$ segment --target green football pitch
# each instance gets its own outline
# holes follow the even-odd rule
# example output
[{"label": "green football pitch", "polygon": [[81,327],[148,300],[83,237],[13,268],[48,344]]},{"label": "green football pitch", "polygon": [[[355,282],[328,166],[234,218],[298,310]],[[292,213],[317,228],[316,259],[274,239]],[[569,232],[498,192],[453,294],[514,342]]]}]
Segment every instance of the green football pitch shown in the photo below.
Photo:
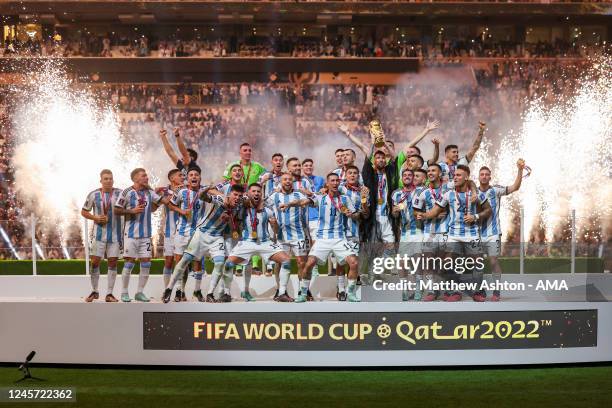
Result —
[{"label": "green football pitch", "polygon": [[[41,383],[28,383],[28,387],[75,387],[77,403],[56,404],[52,403],[14,404],[19,407],[33,406],[152,407],[248,407],[252,406],[271,407],[358,407],[409,406],[416,407],[477,406],[524,408],[529,406],[548,407],[609,407],[612,400],[612,365],[581,367],[551,367],[488,369],[348,371],[304,370],[193,370],[33,367],[33,375],[47,379]],[[0,387],[12,386],[21,374],[13,367],[0,367]]]}]

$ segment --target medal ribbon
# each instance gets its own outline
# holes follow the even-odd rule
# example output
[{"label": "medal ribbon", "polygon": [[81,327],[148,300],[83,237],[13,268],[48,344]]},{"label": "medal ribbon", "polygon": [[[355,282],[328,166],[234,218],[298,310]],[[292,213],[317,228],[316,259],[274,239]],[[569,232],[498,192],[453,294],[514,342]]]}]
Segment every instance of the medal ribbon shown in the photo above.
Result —
[{"label": "medal ribbon", "polygon": [[108,193],[103,192],[100,188],[100,192],[102,200],[103,214],[107,215],[110,208],[110,206],[112,198],[112,190],[108,195],[108,201],[106,198],[106,194]]},{"label": "medal ribbon", "polygon": [[257,234],[257,229],[258,221],[259,221],[257,217],[257,210],[256,208],[253,208],[249,209],[249,214],[251,218],[251,224],[252,232],[255,234]]},{"label": "medal ribbon", "polygon": [[378,199],[379,201],[383,201],[383,191],[386,180],[382,174],[379,174],[378,177]]}]

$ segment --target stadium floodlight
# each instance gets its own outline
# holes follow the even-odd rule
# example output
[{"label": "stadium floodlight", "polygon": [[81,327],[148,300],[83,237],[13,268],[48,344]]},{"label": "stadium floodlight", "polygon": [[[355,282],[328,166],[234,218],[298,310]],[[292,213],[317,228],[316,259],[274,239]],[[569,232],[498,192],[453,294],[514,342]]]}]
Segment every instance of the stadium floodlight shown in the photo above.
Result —
[{"label": "stadium floodlight", "polygon": [[22,372],[24,376],[20,379],[15,382],[17,383],[29,379],[40,381],[45,381],[44,379],[37,377],[32,376],[30,372],[29,365],[36,353],[35,351],[31,351],[26,358],[26,360],[19,366],[18,370]]}]

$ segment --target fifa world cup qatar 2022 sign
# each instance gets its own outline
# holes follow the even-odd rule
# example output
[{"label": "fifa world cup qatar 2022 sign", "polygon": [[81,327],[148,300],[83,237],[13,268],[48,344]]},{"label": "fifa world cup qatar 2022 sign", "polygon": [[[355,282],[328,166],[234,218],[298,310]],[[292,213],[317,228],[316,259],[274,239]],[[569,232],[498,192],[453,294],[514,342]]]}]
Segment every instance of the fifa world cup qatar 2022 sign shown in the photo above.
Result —
[{"label": "fifa world cup qatar 2022 sign", "polygon": [[145,350],[316,350],[320,351],[363,350],[442,350],[465,349],[513,349],[593,347],[597,346],[597,310],[543,310],[539,311],[468,311],[446,312],[335,313],[315,312],[295,313],[275,312],[271,313],[199,312],[143,312],[143,346]]}]

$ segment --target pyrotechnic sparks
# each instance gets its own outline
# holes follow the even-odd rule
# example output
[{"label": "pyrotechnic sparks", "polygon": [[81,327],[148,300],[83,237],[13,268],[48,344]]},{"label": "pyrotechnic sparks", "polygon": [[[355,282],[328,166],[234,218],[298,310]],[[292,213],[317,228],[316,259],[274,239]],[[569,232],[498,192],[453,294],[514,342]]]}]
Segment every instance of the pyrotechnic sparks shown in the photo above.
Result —
[{"label": "pyrotechnic sparks", "polygon": [[60,226],[60,232],[65,233],[69,225],[74,222],[88,192],[99,186],[99,172],[106,167],[113,170],[116,187],[123,188],[131,183],[129,177],[130,171],[141,163],[138,146],[126,146],[122,141],[118,119],[112,107],[95,100],[91,93],[69,80],[58,65],[46,61],[37,75],[32,75],[25,86],[20,86],[15,90],[19,102],[13,121],[16,138],[15,154],[13,161],[17,189],[28,205],[34,206],[38,214],[48,217]]},{"label": "pyrotechnic sparks", "polygon": [[522,127],[515,132],[511,131],[504,135],[498,148],[482,150],[476,160],[475,167],[485,163],[493,166],[499,183],[511,184],[515,175],[517,158],[522,157],[533,170],[531,176],[524,181],[516,200],[506,200],[502,210],[503,230],[507,229],[508,209],[513,203],[524,207],[527,231],[531,227],[544,228],[547,241],[552,241],[556,232],[567,225],[567,218],[572,208],[576,210],[578,228],[585,227],[595,218],[599,224],[610,218],[612,194],[610,187],[610,161],[612,157],[612,58],[603,58],[596,60],[575,85],[575,94],[562,96],[552,104],[545,102],[543,98],[532,100],[523,116]]}]

